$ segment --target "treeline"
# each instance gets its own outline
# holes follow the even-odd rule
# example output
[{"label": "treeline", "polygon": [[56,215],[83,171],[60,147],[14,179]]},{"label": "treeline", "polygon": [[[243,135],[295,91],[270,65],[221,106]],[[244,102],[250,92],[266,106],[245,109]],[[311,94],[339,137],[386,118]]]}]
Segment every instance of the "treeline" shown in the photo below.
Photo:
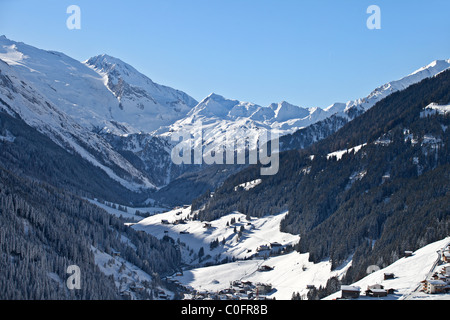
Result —
[{"label": "treeline", "polygon": [[[4,169],[0,170],[0,299],[9,300],[14,299],[41,300],[74,299],[101,300],[121,298],[112,278],[104,275],[95,264],[93,247],[108,253],[120,252],[121,257],[140,268],[151,275],[171,273],[178,268],[180,261],[180,253],[171,245],[147,234],[139,232],[124,225],[122,220],[111,215],[105,211],[72,194],[44,183],[17,177]],[[65,284],[69,276],[66,272],[69,265],[77,265],[81,271],[81,290],[69,290]]]},{"label": "treeline", "polygon": [[[194,201],[194,209],[202,208],[199,214],[200,220],[212,220],[236,210],[244,214],[257,217],[289,210],[280,230],[302,235],[297,250],[310,253],[310,259],[315,262],[330,258],[335,269],[353,254],[353,265],[346,280],[351,282],[362,276],[367,266],[373,264],[383,267],[401,257],[404,250],[414,250],[430,242],[448,236],[450,231],[450,192],[448,182],[450,178],[450,141],[450,116],[438,115],[423,118],[419,115],[427,105],[433,102],[445,104],[450,101],[450,71],[446,71],[436,77],[427,79],[400,92],[392,94],[330,136],[306,149],[280,153],[280,170],[276,176],[260,177],[258,166],[252,166],[229,178],[212,196],[206,194]],[[358,152],[349,152],[340,159],[326,157],[330,152],[347,149],[366,143],[368,144]],[[235,190],[236,185],[262,177],[263,182],[249,190]]]}]

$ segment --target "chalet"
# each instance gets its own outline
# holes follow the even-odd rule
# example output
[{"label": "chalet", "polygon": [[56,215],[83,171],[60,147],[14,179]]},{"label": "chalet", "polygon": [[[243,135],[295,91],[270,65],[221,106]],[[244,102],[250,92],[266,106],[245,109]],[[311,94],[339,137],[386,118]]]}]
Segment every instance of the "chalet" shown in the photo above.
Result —
[{"label": "chalet", "polygon": [[272,285],[270,284],[258,283],[256,286],[257,293],[260,294],[264,295],[269,293],[272,289]]},{"label": "chalet", "polygon": [[112,250],[111,253],[112,256],[115,257],[120,257],[120,252],[115,250]]},{"label": "chalet", "polygon": [[373,289],[384,289],[384,286],[380,284],[373,284],[375,285],[370,285],[368,286],[368,290]]},{"label": "chalet", "polygon": [[265,265],[263,265],[259,267],[258,270],[258,271],[262,271],[262,272],[266,271],[270,271],[274,269],[275,268]]},{"label": "chalet", "polygon": [[278,247],[282,247],[282,245],[281,244],[277,242],[274,242],[270,244],[271,248]]},{"label": "chalet", "polygon": [[450,251],[444,251],[442,255],[442,260],[447,263],[449,263],[450,261]]},{"label": "chalet", "polygon": [[445,266],[441,269],[440,273],[446,276],[446,277],[450,277],[450,266]]},{"label": "chalet", "polygon": [[409,257],[413,255],[413,251],[406,251],[404,252],[405,256],[405,257]]},{"label": "chalet", "polygon": [[258,247],[257,250],[257,251],[261,251],[268,250],[270,249],[268,245],[262,245]]},{"label": "chalet", "polygon": [[397,290],[392,288],[390,288],[386,290],[388,295],[395,294],[393,293],[397,292]]},{"label": "chalet", "polygon": [[161,219],[161,223],[166,225],[170,224],[168,220],[163,219],[162,221]]},{"label": "chalet", "polygon": [[386,297],[388,294],[387,290],[383,289],[377,289],[373,288],[375,289],[369,289],[365,291],[366,295],[366,296],[375,297]]},{"label": "chalet", "polygon": [[308,285],[307,284],[306,289],[311,290],[312,290],[316,289],[315,285]]},{"label": "chalet", "polygon": [[212,227],[212,224],[210,223],[204,223],[203,226],[204,228],[208,228],[207,229]]},{"label": "chalet", "polygon": [[238,280],[236,280],[232,282],[232,286],[235,287],[243,287],[242,281]]},{"label": "chalet", "polygon": [[141,285],[132,285],[131,287],[130,285],[130,290],[134,292],[140,292],[145,290],[145,288]]},{"label": "chalet", "polygon": [[351,299],[359,298],[360,294],[360,287],[342,285],[341,288],[342,295],[340,296],[343,298],[353,298]]},{"label": "chalet", "polygon": [[253,288],[254,286],[252,282],[250,281],[243,281],[241,282],[244,287],[247,288]]},{"label": "chalet", "polygon": [[395,277],[396,276],[392,273],[384,273],[384,280],[394,279]]},{"label": "chalet", "polygon": [[442,293],[448,290],[448,286],[446,282],[441,280],[426,280],[424,283],[424,291],[429,294]]}]

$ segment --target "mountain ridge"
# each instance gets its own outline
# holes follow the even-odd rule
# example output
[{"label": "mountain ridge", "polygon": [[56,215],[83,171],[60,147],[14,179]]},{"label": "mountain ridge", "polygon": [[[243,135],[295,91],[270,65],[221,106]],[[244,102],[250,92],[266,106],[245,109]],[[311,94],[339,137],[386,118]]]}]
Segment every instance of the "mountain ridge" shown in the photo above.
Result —
[{"label": "mountain ridge", "polygon": [[374,90],[368,97],[322,109],[317,107],[307,108],[295,106],[284,101],[264,107],[251,103],[226,98],[215,93],[198,102],[181,91],[157,84],[127,63],[106,54],[95,56],[83,62],[79,62],[62,53],[42,50],[23,43],[10,40],[3,36],[0,40],[0,59],[6,64],[0,64],[4,77],[1,99],[29,124],[47,135],[71,152],[75,152],[94,163],[120,183],[138,192],[142,189],[157,189],[167,186],[183,173],[197,170],[202,168],[176,167],[170,160],[170,150],[175,143],[172,139],[174,132],[187,131],[193,133],[195,121],[201,121],[205,133],[202,140],[194,140],[192,145],[201,146],[224,142],[226,132],[236,137],[246,137],[255,140],[267,130],[273,130],[282,136],[282,150],[304,147],[327,136],[358,115],[364,112],[374,103],[398,90],[429,76],[436,74],[450,66],[450,60],[435,61],[397,82],[393,81]]}]

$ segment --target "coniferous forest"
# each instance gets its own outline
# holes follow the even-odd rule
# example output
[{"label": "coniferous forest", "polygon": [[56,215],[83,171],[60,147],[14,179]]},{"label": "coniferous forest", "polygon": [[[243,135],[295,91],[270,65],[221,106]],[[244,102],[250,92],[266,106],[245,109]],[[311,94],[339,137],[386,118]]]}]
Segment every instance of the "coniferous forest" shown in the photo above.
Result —
[{"label": "coniferous forest", "polygon": [[[150,274],[165,274],[174,271],[180,260],[179,252],[171,245],[144,233],[140,233],[124,225],[124,221],[111,215],[86,201],[72,194],[44,183],[17,177],[2,168],[0,174],[0,251],[1,259],[0,288],[2,299],[30,299],[34,300],[61,299],[120,299],[119,293],[114,284],[113,279],[104,275],[95,264],[93,252],[94,248],[109,253],[117,250],[123,258]],[[67,269],[69,265],[76,265],[81,269],[81,290],[69,290],[66,285]],[[121,240],[125,236],[134,247]]]}]

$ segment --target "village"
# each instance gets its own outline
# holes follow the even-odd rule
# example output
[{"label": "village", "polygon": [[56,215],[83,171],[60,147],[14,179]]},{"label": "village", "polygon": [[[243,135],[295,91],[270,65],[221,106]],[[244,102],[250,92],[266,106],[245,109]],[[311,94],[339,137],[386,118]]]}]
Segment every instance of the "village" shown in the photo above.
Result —
[{"label": "village", "polygon": [[[235,280],[230,282],[229,288],[216,291],[201,290],[197,290],[189,286],[182,285],[176,278],[183,275],[182,270],[170,277],[166,277],[164,280],[169,283],[176,286],[179,291],[183,292],[183,300],[266,300],[273,299],[268,296],[277,289],[269,283],[254,282],[241,280]],[[276,242],[266,245],[262,245],[257,248],[257,252],[253,258],[259,254],[268,254],[275,255],[283,253],[283,246]],[[265,272],[274,270],[274,268],[263,263],[265,259],[261,259],[262,262],[255,272]]]},{"label": "village", "polygon": [[[286,213],[262,218],[251,218],[239,213],[234,213],[220,219],[208,222],[193,219],[193,213],[188,206],[176,208],[163,214],[151,216],[134,225],[138,231],[147,232],[172,242],[181,249],[185,263],[178,271],[161,279],[169,290],[177,293],[176,299],[193,300],[245,300],[292,299],[294,292],[300,292],[302,299],[306,299],[309,291],[324,285],[330,277],[342,275],[346,268],[330,273],[327,260],[319,265],[308,263],[307,256],[294,252],[293,245],[298,241],[298,237],[280,233],[279,224]],[[437,249],[424,251],[429,255],[427,264],[413,262],[416,257],[421,255],[416,252],[404,251],[403,258],[397,259],[410,264],[399,270],[386,268],[382,270],[374,269],[371,278],[367,277],[361,284],[342,285],[339,291],[323,299],[343,300],[350,299],[364,299],[400,300],[418,298],[418,296],[433,296],[436,300],[441,293],[444,298],[449,295],[450,253],[449,240],[444,239]],[[154,293],[154,299],[175,299],[169,293]],[[404,274],[410,275],[413,269],[415,276],[413,282],[405,284]],[[280,272],[293,275],[292,282],[278,276]],[[435,255],[439,249],[439,260]],[[227,266],[233,266],[231,271]]]},{"label": "village", "polygon": [[[419,294],[422,299],[424,295],[437,295],[450,293],[450,244],[449,244],[438,252],[438,257],[426,279],[422,280],[415,290],[407,295],[400,297],[401,300],[407,300],[412,299]],[[388,296],[396,294],[397,289],[393,287],[389,287],[377,283],[370,285],[368,285],[362,296],[360,286],[341,285],[341,296],[334,299],[336,300],[342,300],[366,298],[388,298]],[[393,273],[383,273],[383,278],[385,284],[390,282],[385,280],[395,279],[396,275]],[[405,259],[413,255],[414,254],[410,251],[405,251]]]},{"label": "village", "polygon": [[190,288],[184,288],[188,290],[184,295],[184,300],[265,300],[272,299],[267,296],[273,289],[271,284],[263,283],[253,283],[249,281],[244,281],[236,280],[231,283],[229,288],[214,292],[209,291],[205,290],[201,291]]}]

